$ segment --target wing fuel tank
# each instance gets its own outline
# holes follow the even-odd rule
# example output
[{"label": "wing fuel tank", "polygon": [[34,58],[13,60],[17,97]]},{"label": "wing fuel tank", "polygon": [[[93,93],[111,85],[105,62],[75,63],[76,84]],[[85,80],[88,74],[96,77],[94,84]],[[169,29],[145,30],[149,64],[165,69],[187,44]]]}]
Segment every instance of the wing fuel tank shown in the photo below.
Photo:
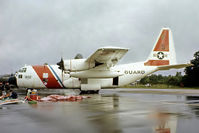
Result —
[{"label": "wing fuel tank", "polygon": [[70,76],[77,78],[112,78],[120,76],[124,75],[122,74],[124,73],[117,71],[111,71],[97,70],[98,71],[94,70],[86,70],[88,71],[73,72],[70,73]]}]

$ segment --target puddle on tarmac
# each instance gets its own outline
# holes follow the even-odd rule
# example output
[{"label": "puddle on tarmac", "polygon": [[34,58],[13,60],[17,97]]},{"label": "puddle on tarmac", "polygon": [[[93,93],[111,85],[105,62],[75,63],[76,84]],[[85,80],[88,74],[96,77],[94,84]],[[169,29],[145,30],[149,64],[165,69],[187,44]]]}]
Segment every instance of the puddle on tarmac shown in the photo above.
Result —
[{"label": "puddle on tarmac", "polygon": [[0,109],[0,128],[2,133],[8,133],[12,132],[21,133],[33,133],[37,132],[48,133],[68,133],[72,132],[99,133],[105,132],[110,133],[189,133],[198,133],[199,129],[198,122],[199,124],[199,96],[171,95],[138,93],[120,92],[116,90],[103,90],[99,94],[91,95],[91,98],[76,102],[43,103],[39,103],[35,105],[23,104],[2,106]]}]

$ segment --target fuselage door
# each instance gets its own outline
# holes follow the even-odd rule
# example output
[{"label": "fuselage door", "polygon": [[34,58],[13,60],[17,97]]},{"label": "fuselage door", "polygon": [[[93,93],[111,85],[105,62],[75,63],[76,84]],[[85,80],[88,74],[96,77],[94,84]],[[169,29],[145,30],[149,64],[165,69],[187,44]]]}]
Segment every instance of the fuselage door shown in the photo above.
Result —
[{"label": "fuselage door", "polygon": [[113,77],[113,86],[118,86],[119,82],[119,77],[115,77],[114,79]]}]

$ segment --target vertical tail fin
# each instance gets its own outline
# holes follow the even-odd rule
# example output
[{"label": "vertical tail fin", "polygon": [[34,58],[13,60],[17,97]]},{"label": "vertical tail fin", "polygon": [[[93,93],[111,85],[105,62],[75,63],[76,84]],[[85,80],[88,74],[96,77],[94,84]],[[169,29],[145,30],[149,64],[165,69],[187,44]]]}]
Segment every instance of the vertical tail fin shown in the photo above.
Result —
[{"label": "vertical tail fin", "polygon": [[159,36],[149,56],[147,60],[144,64],[146,66],[159,66],[168,65],[172,65],[176,64],[176,55],[175,51],[174,44],[171,31],[169,28],[163,28],[161,31]]}]

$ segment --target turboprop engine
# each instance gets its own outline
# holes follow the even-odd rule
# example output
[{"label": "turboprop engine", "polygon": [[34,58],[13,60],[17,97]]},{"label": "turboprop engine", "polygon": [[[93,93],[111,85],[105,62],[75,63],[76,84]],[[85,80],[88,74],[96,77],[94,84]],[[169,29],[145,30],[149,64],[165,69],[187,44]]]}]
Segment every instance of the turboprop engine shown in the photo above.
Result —
[{"label": "turboprop engine", "polygon": [[72,59],[70,60],[64,60],[64,69],[68,71],[74,72],[75,71],[82,71],[90,69],[95,67],[95,63],[91,63],[86,61],[86,59]]},{"label": "turboprop engine", "polygon": [[80,54],[77,54],[74,59],[67,60],[63,60],[63,58],[61,58],[61,61],[56,64],[60,67],[57,67],[63,71],[67,71],[72,72],[82,71],[94,68],[95,66],[100,65],[102,65],[98,63],[97,65],[97,62],[93,63],[86,61],[87,60],[82,58],[84,57]]}]

